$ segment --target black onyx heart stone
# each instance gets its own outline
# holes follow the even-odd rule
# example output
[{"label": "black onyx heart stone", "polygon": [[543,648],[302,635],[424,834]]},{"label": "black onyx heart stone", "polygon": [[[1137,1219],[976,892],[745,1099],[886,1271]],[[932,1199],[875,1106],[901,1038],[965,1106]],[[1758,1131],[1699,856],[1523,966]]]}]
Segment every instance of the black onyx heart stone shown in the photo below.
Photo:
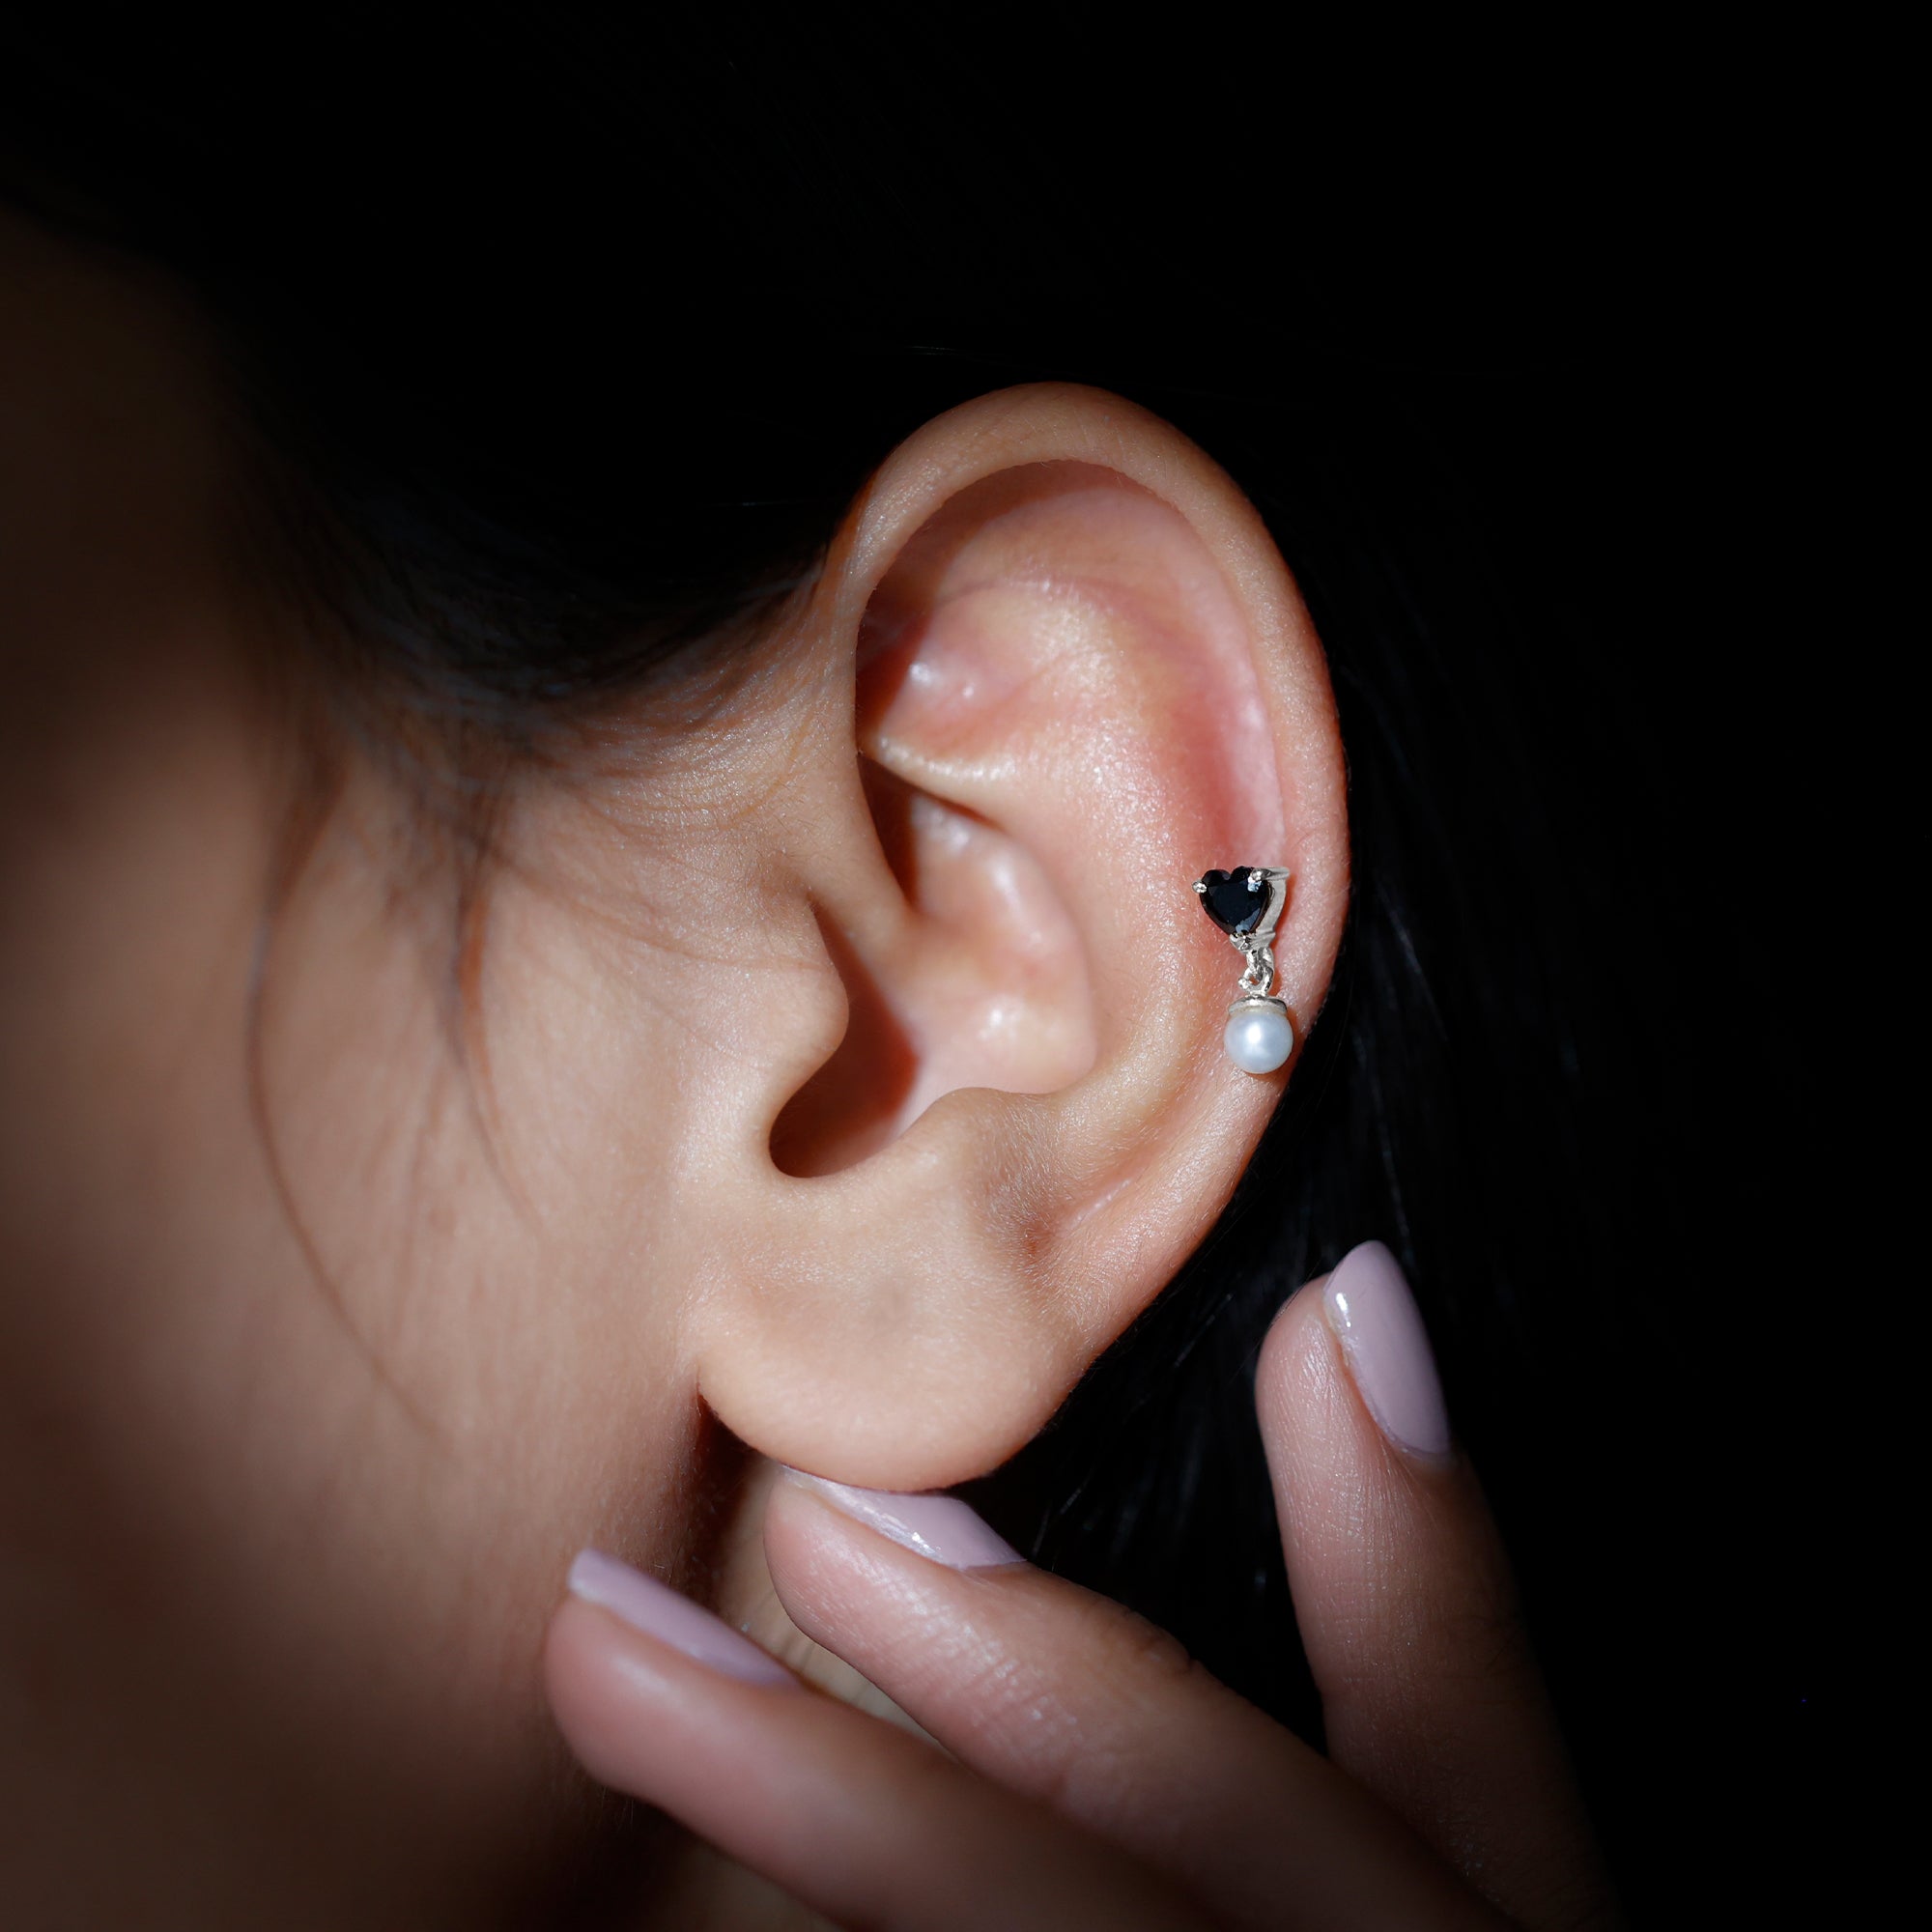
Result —
[{"label": "black onyx heart stone", "polygon": [[1257,891],[1249,886],[1249,876],[1254,867],[1244,866],[1232,871],[1208,870],[1202,878],[1200,897],[1204,911],[1222,930],[1232,935],[1254,931],[1270,904],[1271,885],[1264,876]]}]

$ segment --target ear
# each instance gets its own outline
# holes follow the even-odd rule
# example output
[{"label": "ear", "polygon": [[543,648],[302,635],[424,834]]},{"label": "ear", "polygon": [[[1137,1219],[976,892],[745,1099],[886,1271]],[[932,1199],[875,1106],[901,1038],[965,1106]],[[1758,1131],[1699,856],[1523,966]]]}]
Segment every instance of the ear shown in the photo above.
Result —
[{"label": "ear", "polygon": [[1192,883],[1208,867],[1281,866],[1293,873],[1275,945],[1280,985],[1299,1036],[1321,1005],[1344,922],[1348,869],[1343,760],[1322,655],[1306,612],[1261,520],[1218,467],[1156,417],[1099,392],[1051,385],[989,396],[936,420],[890,459],[850,515],[795,642],[817,670],[761,836],[767,892],[810,910],[820,944],[760,1011],[761,1052],[736,1068],[695,1215],[707,1224],[691,1328],[702,1396],[738,1437],[774,1458],[841,1481],[904,1490],[940,1486],[986,1471],[1037,1433],[1083,1371],[1169,1281],[1225,1207],[1290,1074],[1254,1077],[1226,1059],[1221,1035],[1242,961],[1201,910]]}]

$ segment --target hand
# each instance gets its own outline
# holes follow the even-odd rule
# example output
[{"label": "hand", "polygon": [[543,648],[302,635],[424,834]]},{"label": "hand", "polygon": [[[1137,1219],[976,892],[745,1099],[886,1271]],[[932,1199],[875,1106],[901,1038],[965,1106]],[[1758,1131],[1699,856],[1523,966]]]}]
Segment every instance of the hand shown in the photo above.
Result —
[{"label": "hand", "polygon": [[946,1748],[817,1692],[696,1605],[606,1557],[582,1557],[549,1634],[549,1693],[564,1733],[592,1775],[657,1806],[837,1923],[926,1932],[965,1928],[1309,1927],[1314,1928],[1599,1928],[1615,1920],[1537,1672],[1516,1617],[1507,1567],[1472,1471],[1454,1452],[1422,1326],[1393,1259],[1370,1245],[1291,1301],[1269,1331],[1256,1393],[1301,1635],[1322,1698],[1329,1755],[1321,1756],[1187,1661],[1174,1642],[1116,1605],[1024,1564],[957,1500],[852,1491],[791,1474],[775,1487],[764,1524],[767,1562],[785,1609],[806,1634],[857,1668]]}]

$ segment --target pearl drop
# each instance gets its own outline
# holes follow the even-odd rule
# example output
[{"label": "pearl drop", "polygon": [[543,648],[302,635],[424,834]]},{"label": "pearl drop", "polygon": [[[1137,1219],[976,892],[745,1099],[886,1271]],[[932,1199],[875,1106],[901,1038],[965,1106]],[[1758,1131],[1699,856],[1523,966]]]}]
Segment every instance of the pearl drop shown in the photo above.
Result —
[{"label": "pearl drop", "polygon": [[1235,1011],[1228,1020],[1224,1036],[1226,1051],[1235,1065],[1251,1073],[1260,1074],[1274,1071],[1285,1064],[1293,1048],[1293,1032],[1285,1014],[1268,1008],[1250,1008]]}]

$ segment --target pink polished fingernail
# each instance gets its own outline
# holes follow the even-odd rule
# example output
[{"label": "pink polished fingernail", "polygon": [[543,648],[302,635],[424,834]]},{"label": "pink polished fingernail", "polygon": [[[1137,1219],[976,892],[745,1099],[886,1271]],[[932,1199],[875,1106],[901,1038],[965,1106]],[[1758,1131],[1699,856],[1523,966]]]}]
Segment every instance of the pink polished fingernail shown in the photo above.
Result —
[{"label": "pink polished fingernail", "polygon": [[963,1571],[1021,1564],[1025,1560],[962,1501],[943,1493],[901,1493],[868,1490],[838,1484],[793,1469],[785,1471],[789,1479],[818,1495],[843,1513],[897,1544],[947,1567]]},{"label": "pink polished fingernail", "polygon": [[1323,1290],[1324,1313],[1341,1345],[1358,1393],[1385,1436],[1398,1447],[1413,1455],[1439,1458],[1449,1454],[1452,1438],[1439,1378],[1423,1321],[1400,1266],[1384,1244],[1373,1241],[1354,1248],[1330,1274]]},{"label": "pink polished fingernail", "polygon": [[574,1559],[567,1581],[570,1593],[611,1613],[626,1624],[712,1670],[755,1685],[796,1684],[794,1676],[765,1651],[707,1610],[653,1577],[594,1548],[585,1548]]}]

